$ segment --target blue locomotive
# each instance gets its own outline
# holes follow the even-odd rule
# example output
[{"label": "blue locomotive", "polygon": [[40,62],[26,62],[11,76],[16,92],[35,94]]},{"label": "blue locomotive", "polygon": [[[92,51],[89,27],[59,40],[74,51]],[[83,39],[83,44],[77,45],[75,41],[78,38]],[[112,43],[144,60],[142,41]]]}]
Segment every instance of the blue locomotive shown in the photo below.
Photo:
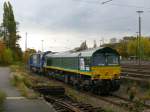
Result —
[{"label": "blue locomotive", "polygon": [[48,52],[41,52],[35,53],[30,55],[29,62],[29,66],[30,70],[35,72],[42,73],[43,72],[43,68],[44,64],[46,58],[44,57],[48,54],[53,52],[49,51],[46,51]]}]

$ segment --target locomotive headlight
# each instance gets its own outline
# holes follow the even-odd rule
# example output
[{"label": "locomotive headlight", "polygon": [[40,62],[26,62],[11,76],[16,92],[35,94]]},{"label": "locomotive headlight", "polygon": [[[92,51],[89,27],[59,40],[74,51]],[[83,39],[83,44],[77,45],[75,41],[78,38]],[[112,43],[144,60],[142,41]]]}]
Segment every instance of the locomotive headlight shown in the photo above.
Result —
[{"label": "locomotive headlight", "polygon": [[106,72],[105,74],[107,77],[108,73],[108,72]]},{"label": "locomotive headlight", "polygon": [[99,78],[100,76],[101,75],[96,75],[92,78]]},{"label": "locomotive headlight", "polygon": [[118,74],[114,74],[114,77],[115,79],[118,78]]}]

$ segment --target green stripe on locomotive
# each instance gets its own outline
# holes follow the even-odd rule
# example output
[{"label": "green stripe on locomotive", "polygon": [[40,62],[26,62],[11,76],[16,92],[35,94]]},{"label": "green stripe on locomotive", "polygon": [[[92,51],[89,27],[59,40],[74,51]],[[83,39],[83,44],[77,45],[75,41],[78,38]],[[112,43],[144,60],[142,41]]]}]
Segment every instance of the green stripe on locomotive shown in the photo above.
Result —
[{"label": "green stripe on locomotive", "polygon": [[60,57],[62,58],[58,57],[51,57],[53,58],[48,58],[47,61],[47,66],[51,66],[60,67],[67,69],[71,69],[78,70],[79,68],[79,62],[78,64],[79,60],[78,62],[78,57]]}]

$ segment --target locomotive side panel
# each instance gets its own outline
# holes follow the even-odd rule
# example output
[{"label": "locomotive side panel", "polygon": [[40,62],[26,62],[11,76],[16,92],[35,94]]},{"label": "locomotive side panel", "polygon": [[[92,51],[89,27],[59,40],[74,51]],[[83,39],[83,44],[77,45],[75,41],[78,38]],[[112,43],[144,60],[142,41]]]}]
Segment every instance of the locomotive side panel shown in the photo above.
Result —
[{"label": "locomotive side panel", "polygon": [[101,48],[89,50],[84,51],[75,53],[58,53],[49,55],[46,59],[47,61],[45,68],[47,72],[55,77],[55,76],[60,79],[75,86],[79,88],[83,88],[89,90],[95,91],[98,93],[109,93],[118,90],[120,85],[119,81],[120,79],[120,72],[121,70],[119,60],[119,54],[114,50],[110,48],[106,47],[107,48]]}]

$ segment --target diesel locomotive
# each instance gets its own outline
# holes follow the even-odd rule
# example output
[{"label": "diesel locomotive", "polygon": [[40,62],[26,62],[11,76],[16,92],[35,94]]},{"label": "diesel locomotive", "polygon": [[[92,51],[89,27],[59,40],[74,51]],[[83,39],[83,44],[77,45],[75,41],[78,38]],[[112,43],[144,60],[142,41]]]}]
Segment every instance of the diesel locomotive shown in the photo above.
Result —
[{"label": "diesel locomotive", "polygon": [[[115,50],[111,48],[107,47],[100,47],[102,48],[97,48],[85,50],[84,51],[76,52],[69,51],[57,53],[47,52],[43,54],[39,55],[39,59],[32,58],[35,56],[40,54],[34,54],[30,56],[30,60],[29,63],[31,71],[34,68],[39,69],[35,71],[37,71],[42,72],[50,77],[58,79],[63,81],[66,83],[70,84],[79,89],[85,89],[83,90],[93,91],[94,93],[101,94],[106,94],[111,93],[118,90],[120,86],[120,75],[121,71],[120,62],[120,57],[119,53]],[[36,66],[30,63],[35,61],[35,64],[37,60],[42,60],[37,62],[41,63],[39,68],[34,67]]]}]

